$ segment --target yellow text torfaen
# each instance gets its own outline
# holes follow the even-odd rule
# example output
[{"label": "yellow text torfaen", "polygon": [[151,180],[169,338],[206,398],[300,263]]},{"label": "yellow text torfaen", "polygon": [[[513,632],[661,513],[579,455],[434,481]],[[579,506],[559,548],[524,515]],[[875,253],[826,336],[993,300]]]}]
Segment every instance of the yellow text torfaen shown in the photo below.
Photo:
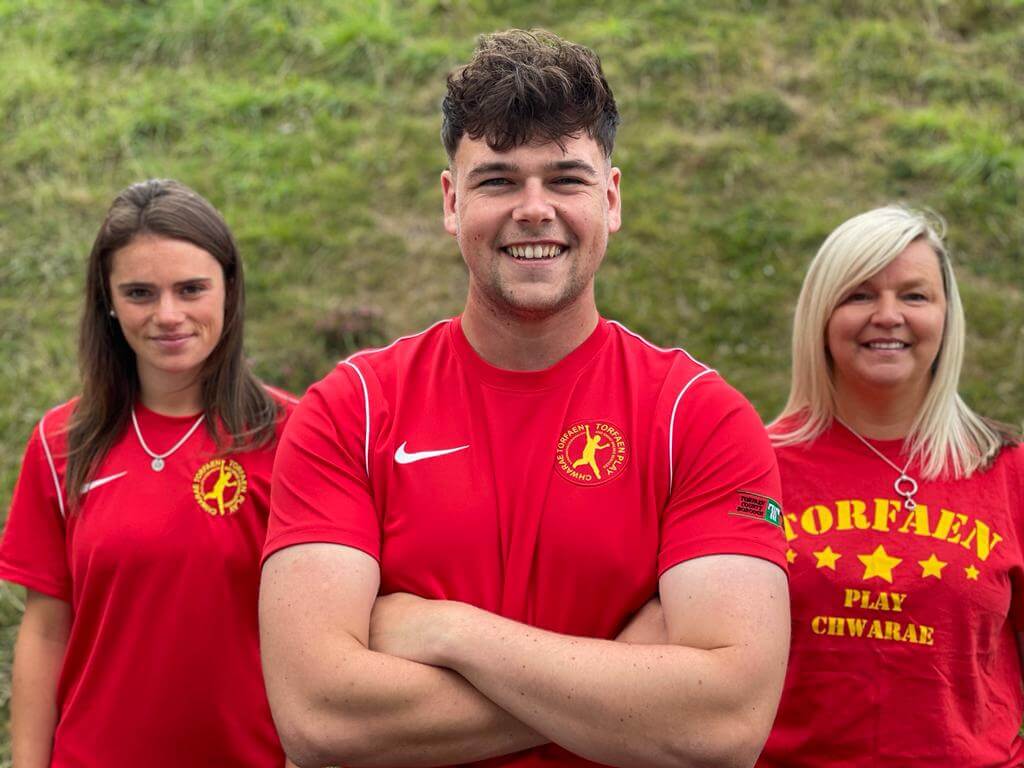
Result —
[{"label": "yellow text torfaen", "polygon": [[983,521],[944,509],[933,514],[925,504],[919,504],[912,510],[904,510],[899,500],[876,498],[871,505],[859,499],[839,500],[832,506],[821,504],[809,506],[801,513],[785,513],[784,525],[787,541],[791,541],[803,534],[817,536],[834,531],[869,530],[921,536],[956,544],[975,552],[979,560],[985,561],[1003,537],[994,531]]}]

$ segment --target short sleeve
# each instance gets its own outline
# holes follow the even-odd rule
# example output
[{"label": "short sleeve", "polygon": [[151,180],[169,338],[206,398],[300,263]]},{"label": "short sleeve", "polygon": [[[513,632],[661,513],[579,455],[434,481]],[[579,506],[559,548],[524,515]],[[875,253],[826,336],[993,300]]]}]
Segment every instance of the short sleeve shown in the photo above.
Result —
[{"label": "short sleeve", "polygon": [[768,560],[786,570],[785,543],[782,527],[781,484],[775,456],[760,418],[749,402],[713,372],[682,389],[674,406],[672,424],[672,481],[669,500],[662,517],[659,574],[686,560],[707,555],[726,554],[748,555]]},{"label": "short sleeve", "polygon": [[351,365],[342,364],[330,375],[309,390],[288,420],[281,437],[275,458],[271,486],[271,509],[263,560],[281,549],[303,543],[337,543],[357,548],[379,560],[380,550],[380,527],[369,484],[366,447],[368,410],[366,388]]},{"label": "short sleeve", "polygon": [[46,454],[49,446],[44,443],[42,422],[33,433],[27,445],[0,546],[0,578],[68,602],[72,599],[71,581],[67,558],[66,530],[62,492],[51,455]]}]

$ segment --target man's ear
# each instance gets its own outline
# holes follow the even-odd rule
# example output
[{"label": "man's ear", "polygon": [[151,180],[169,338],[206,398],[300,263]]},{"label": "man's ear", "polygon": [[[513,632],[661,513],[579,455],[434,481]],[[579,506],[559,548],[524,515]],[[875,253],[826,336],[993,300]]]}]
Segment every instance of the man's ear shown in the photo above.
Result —
[{"label": "man's ear", "polygon": [[452,168],[444,170],[440,175],[443,198],[444,226],[447,232],[454,236],[458,236],[458,217],[456,207],[456,183]]},{"label": "man's ear", "polygon": [[621,226],[621,200],[620,187],[621,173],[619,168],[612,166],[609,171],[607,193],[608,215],[608,225],[609,233],[617,232]]}]

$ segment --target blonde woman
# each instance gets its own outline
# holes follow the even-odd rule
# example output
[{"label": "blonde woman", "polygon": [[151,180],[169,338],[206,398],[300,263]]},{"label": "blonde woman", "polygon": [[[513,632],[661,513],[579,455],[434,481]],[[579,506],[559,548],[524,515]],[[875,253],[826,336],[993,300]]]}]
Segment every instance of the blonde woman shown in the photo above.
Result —
[{"label": "blonde woman", "polygon": [[771,430],[782,474],[791,578],[793,634],[791,660],[779,713],[759,766],[1018,766],[1024,763],[1024,744],[1017,733],[1024,714],[1018,634],[1024,627],[1024,452],[1011,430],[973,413],[957,393],[965,342],[964,314],[939,221],[909,209],[892,206],[869,211],[842,224],[829,236],[811,264],[799,298],[794,322],[792,386],[788,402]]}]

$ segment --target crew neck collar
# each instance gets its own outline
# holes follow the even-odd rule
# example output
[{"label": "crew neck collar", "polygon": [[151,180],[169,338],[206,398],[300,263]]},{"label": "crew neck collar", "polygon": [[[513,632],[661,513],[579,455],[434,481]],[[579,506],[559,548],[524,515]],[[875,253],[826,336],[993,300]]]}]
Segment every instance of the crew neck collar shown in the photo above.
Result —
[{"label": "crew neck collar", "polygon": [[518,371],[503,369],[492,365],[479,356],[466,337],[459,317],[454,318],[449,326],[452,343],[460,360],[483,381],[499,388],[524,391],[553,388],[575,379],[579,373],[594,357],[608,338],[610,330],[609,322],[599,317],[596,327],[584,341],[567,355],[550,367],[536,371]]}]

